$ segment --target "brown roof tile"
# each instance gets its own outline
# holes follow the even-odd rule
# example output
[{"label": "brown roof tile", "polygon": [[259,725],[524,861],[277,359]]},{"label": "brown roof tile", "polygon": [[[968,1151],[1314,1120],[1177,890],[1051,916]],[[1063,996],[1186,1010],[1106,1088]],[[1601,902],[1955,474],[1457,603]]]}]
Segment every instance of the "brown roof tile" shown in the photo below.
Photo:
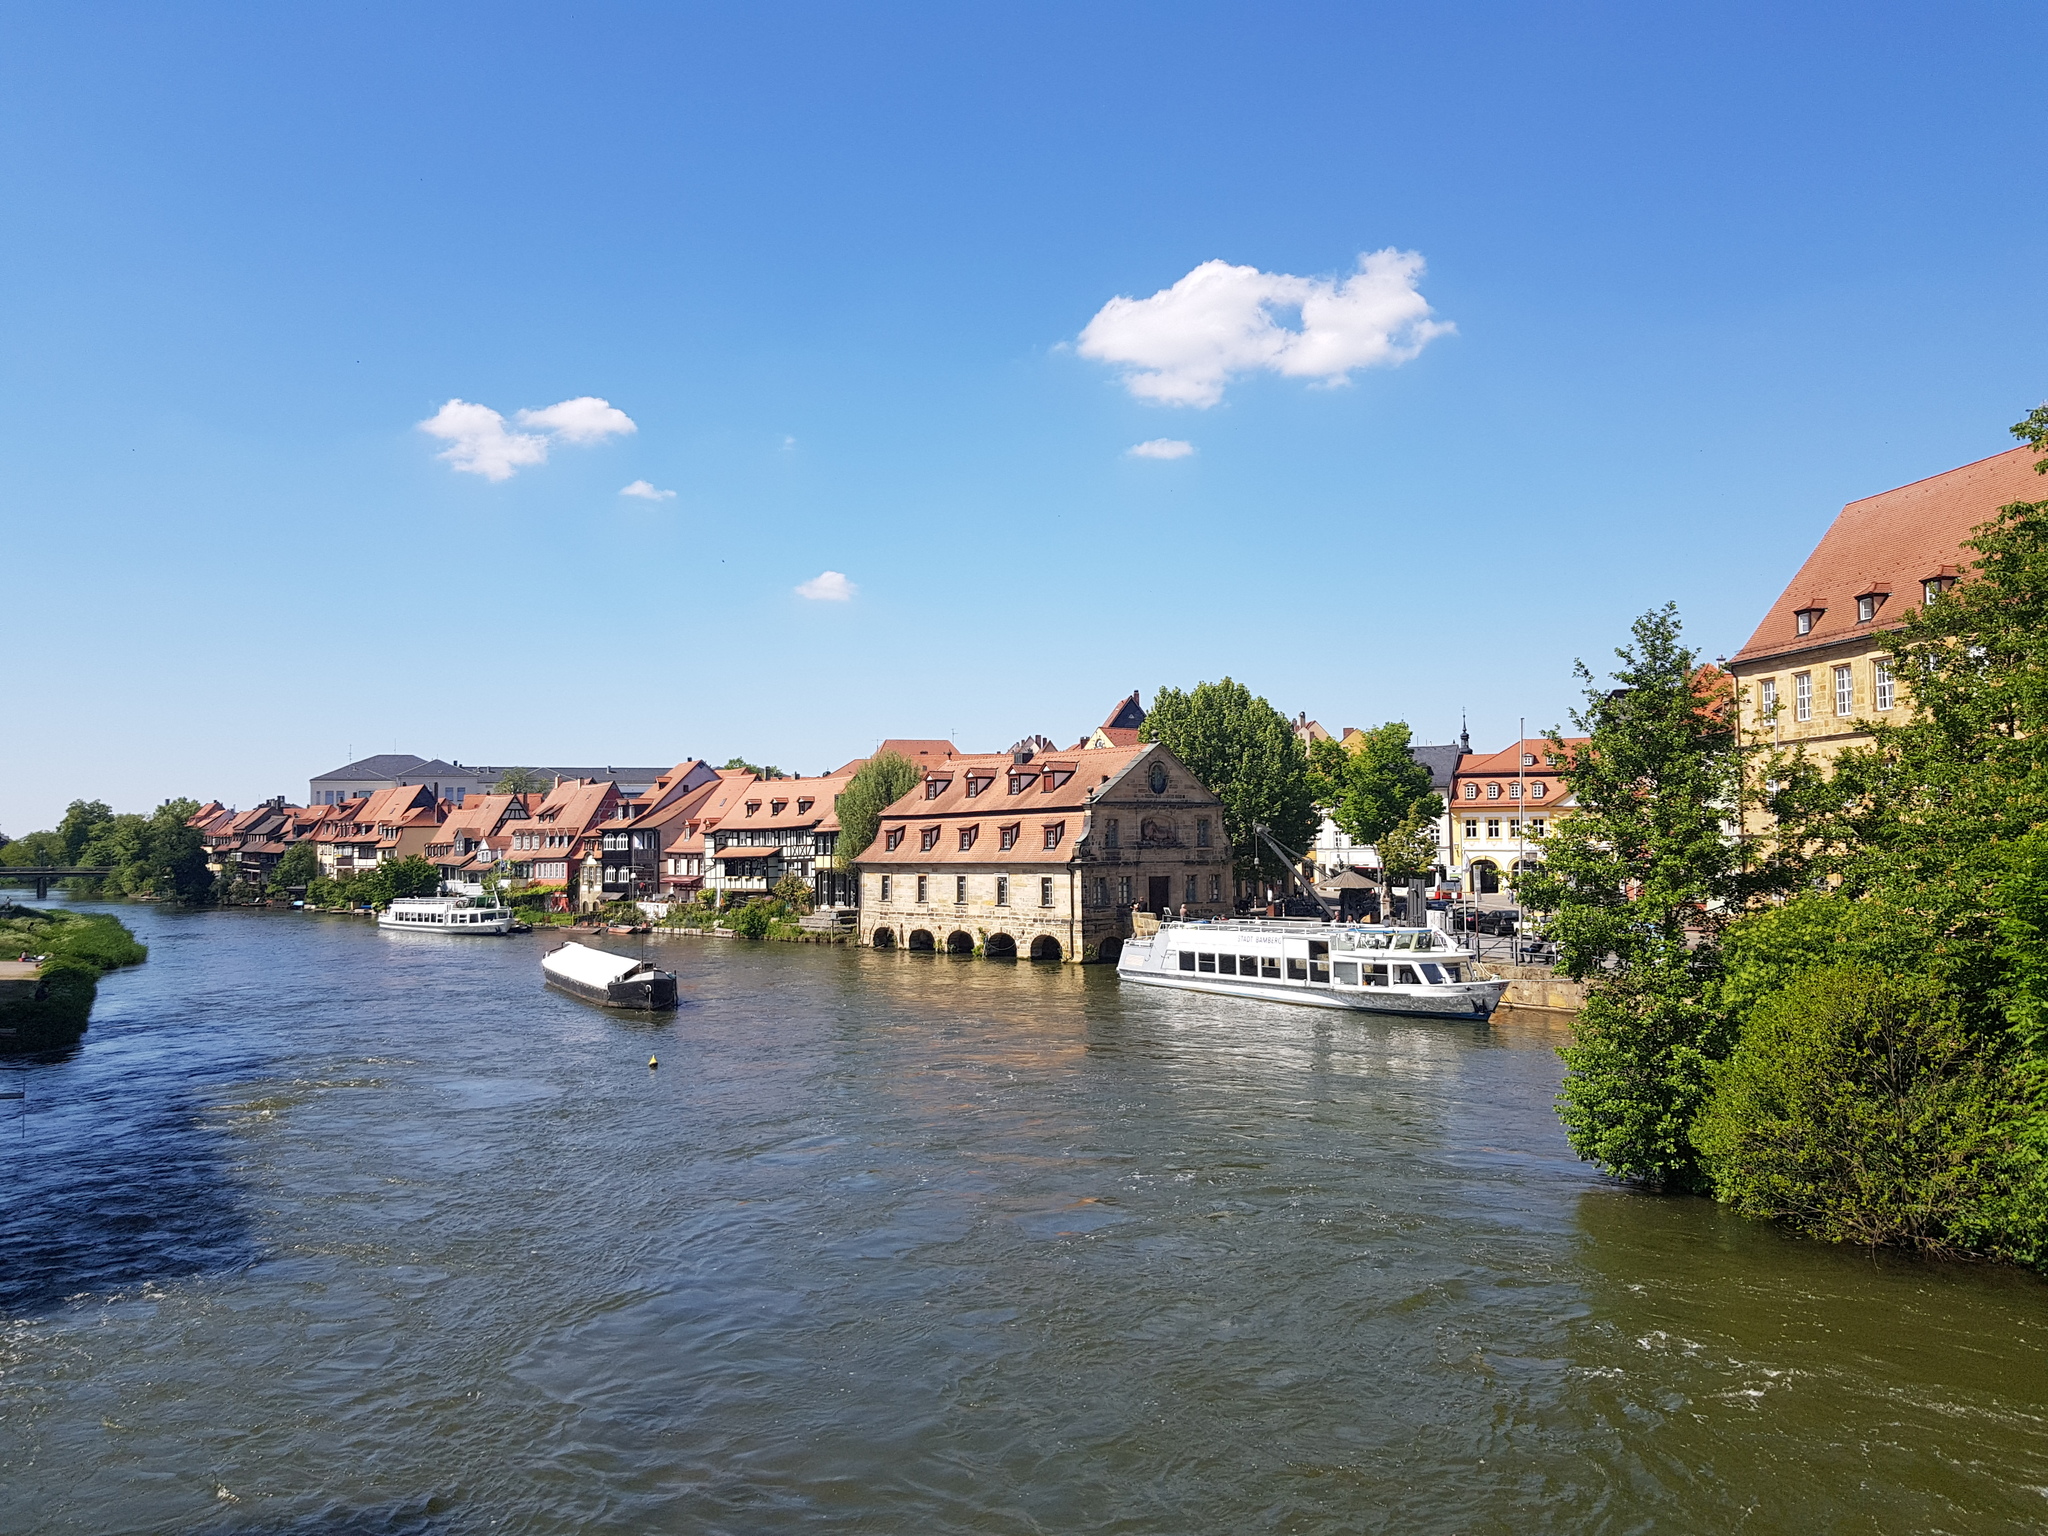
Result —
[{"label": "brown roof tile", "polygon": [[[1754,661],[1801,651],[1895,626],[1911,604],[1921,601],[1923,580],[1967,568],[1974,556],[1961,542],[2007,503],[2048,499],[2048,478],[2033,473],[2036,450],[2023,446],[1911,484],[1847,504],[1733,661]],[[1875,593],[1887,595],[1871,622],[1858,621],[1856,597]],[[1811,633],[1798,635],[1796,615],[1806,608],[1819,609]]]}]

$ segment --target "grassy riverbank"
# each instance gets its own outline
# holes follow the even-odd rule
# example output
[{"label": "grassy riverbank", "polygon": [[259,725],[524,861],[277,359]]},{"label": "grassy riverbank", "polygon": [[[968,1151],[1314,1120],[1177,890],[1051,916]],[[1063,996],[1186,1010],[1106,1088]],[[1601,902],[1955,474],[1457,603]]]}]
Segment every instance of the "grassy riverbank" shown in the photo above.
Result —
[{"label": "grassy riverbank", "polygon": [[87,1027],[101,974],[146,960],[148,951],[118,919],[105,915],[0,905],[0,958],[8,974],[0,978],[0,1051],[44,1050],[75,1043]]}]

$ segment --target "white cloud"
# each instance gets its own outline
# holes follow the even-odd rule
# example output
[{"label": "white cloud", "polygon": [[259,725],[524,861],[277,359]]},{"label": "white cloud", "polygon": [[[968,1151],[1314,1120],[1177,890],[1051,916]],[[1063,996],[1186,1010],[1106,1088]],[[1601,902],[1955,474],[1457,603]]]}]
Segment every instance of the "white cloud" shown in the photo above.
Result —
[{"label": "white cloud", "polygon": [[858,588],[843,573],[827,570],[816,577],[799,584],[793,590],[805,599],[842,602],[851,600]]},{"label": "white cloud", "polygon": [[678,493],[671,489],[658,489],[645,479],[639,479],[622,488],[618,495],[654,501],[674,499]]},{"label": "white cloud", "polygon": [[1138,443],[1126,451],[1128,456],[1150,459],[1171,460],[1192,456],[1196,451],[1193,445],[1187,441],[1164,438],[1160,438]]},{"label": "white cloud", "polygon": [[596,397],[580,397],[537,410],[520,410],[516,415],[517,424],[530,431],[509,431],[504,416],[491,408],[456,398],[446,402],[434,416],[418,424],[419,429],[450,444],[438,455],[459,471],[478,474],[497,483],[508,479],[521,468],[546,462],[552,441],[581,445],[636,431],[636,424],[623,412]]},{"label": "white cloud", "polygon": [[1210,260],[1149,298],[1113,297],[1081,332],[1076,349],[1084,356],[1122,366],[1124,386],[1135,396],[1160,403],[1208,408],[1219,402],[1231,377],[1259,369],[1338,385],[1356,368],[1398,365],[1415,357],[1429,341],[1456,328],[1430,318],[1432,309],[1416,288],[1425,266],[1420,254],[1388,249],[1360,255],[1357,272],[1342,279],[1307,278]]},{"label": "white cloud", "polygon": [[600,398],[586,396],[563,401],[539,410],[522,410],[516,414],[519,425],[548,432],[568,443],[581,445],[600,442],[611,436],[633,434],[638,426],[622,411]]},{"label": "white cloud", "polygon": [[450,462],[457,471],[479,474],[495,482],[510,478],[519,468],[546,462],[547,442],[543,436],[507,431],[504,417],[493,409],[458,399],[448,400],[434,416],[418,424],[419,429],[450,444],[437,456]]}]

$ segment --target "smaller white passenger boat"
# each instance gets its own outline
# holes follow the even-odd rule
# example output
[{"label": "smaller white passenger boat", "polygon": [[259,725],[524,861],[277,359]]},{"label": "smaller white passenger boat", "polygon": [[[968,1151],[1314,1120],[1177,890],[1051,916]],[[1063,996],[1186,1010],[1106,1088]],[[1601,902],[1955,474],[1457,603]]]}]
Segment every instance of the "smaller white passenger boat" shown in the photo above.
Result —
[{"label": "smaller white passenger boat", "polygon": [[1120,979],[1141,984],[1355,1011],[1472,1020],[1490,1018],[1507,988],[1505,980],[1480,980],[1473,968],[1474,957],[1436,929],[1324,923],[1314,919],[1262,919],[1183,922],[1163,920],[1156,934],[1132,938],[1124,944],[1117,967]]},{"label": "smaller white passenger boat", "polygon": [[511,909],[493,904],[488,899],[451,896],[394,899],[378,917],[378,927],[402,931],[450,933],[464,935],[503,935],[511,931],[516,916]]},{"label": "smaller white passenger boat", "polygon": [[545,953],[541,963],[546,981],[584,1000],[608,1007],[638,1010],[661,1010],[678,1006],[677,982],[674,973],[660,970],[650,962],[568,941]]}]

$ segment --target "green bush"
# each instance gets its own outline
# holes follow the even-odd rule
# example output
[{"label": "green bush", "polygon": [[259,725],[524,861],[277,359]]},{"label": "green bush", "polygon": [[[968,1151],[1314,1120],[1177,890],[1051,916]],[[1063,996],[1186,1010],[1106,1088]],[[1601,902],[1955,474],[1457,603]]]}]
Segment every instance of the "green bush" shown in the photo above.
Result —
[{"label": "green bush", "polygon": [[1712,1072],[1713,1089],[1691,1133],[1718,1197],[1746,1216],[1777,1219],[1811,1236],[1872,1246],[1903,1245],[1938,1253],[2024,1245],[2025,1234],[2015,1234],[2011,1197],[2031,1172],[2023,1136],[2034,1113],[2029,1088],[2006,1047],[1966,1028],[1951,994],[1934,981],[1847,963],[1806,972],[1754,1008],[1730,1057]]},{"label": "green bush", "polygon": [[757,940],[766,936],[775,917],[771,903],[756,900],[751,902],[728,915],[727,926],[735,933],[745,938]]}]

